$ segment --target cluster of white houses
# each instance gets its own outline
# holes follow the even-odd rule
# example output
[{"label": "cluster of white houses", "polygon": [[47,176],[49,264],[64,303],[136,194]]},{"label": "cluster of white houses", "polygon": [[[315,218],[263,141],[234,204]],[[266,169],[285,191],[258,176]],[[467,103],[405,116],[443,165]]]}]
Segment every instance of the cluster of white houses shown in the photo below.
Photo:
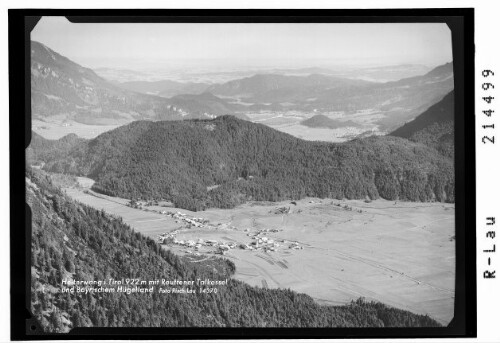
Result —
[{"label": "cluster of white houses", "polygon": [[258,250],[261,249],[265,251],[276,251],[280,247],[287,247],[294,250],[303,249],[303,247],[298,242],[294,241],[288,241],[283,239],[277,240],[264,236],[260,237],[256,235],[251,238],[255,239],[248,245],[246,245],[246,248]]},{"label": "cluster of white houses", "polygon": [[[176,219],[176,223],[185,222],[183,223],[188,224],[189,227],[196,227],[200,228],[207,227],[209,222],[208,220],[201,218],[189,218],[186,214],[179,212],[160,211],[161,214],[164,214],[173,218]],[[209,227],[212,228],[214,227]]]},{"label": "cluster of white houses", "polygon": [[200,239],[196,240],[179,240],[175,238],[175,235],[179,233],[179,230],[175,230],[175,231],[168,233],[161,234],[158,239],[159,243],[164,244],[177,245],[195,249],[193,251],[198,251],[202,247],[212,247],[216,248],[216,251],[222,254],[231,249],[237,248],[237,244],[233,242],[224,242],[210,239],[206,240]]},{"label": "cluster of white houses", "polygon": [[216,253],[224,254],[232,249],[238,248],[244,250],[262,250],[267,252],[270,251],[272,252],[277,250],[278,248],[283,247],[296,250],[304,248],[299,243],[295,241],[278,240],[262,235],[266,232],[278,232],[278,229],[264,229],[253,235],[248,234],[252,237],[253,241],[247,244],[243,243],[238,244],[234,242],[216,241],[218,240],[209,239],[205,240],[200,238],[197,240],[179,240],[175,237],[181,230],[177,230],[159,235],[158,240],[159,244],[176,245],[190,248],[196,251],[203,247],[214,247]]},{"label": "cluster of white houses", "polygon": [[[220,241],[209,239],[205,240],[200,238],[196,240],[179,240],[175,237],[181,232],[181,228],[173,231],[160,234],[158,238],[158,243],[168,245],[174,245],[183,246],[198,251],[203,247],[210,247],[215,248],[216,253],[224,254],[231,249],[255,250],[274,251],[281,247],[287,247],[290,249],[304,249],[298,242],[274,239],[270,237],[267,237],[268,233],[275,233],[283,230],[275,229],[261,229],[255,233],[250,232],[250,229],[244,229],[252,240],[249,244]],[[185,223],[187,228],[204,228],[217,229],[221,227],[226,227],[226,225],[220,224],[217,226],[210,225],[208,220],[201,218],[189,218],[186,214],[179,212],[160,211],[161,214],[167,215],[175,219],[177,223]],[[235,229],[234,227],[227,227]]]}]

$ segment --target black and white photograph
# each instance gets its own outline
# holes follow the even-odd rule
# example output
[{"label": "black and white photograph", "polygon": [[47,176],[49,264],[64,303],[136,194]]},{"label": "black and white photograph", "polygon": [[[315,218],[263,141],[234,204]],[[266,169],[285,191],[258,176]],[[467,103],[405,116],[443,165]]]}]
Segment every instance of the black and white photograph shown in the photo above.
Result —
[{"label": "black and white photograph", "polygon": [[457,73],[464,75],[463,56],[457,63],[452,27],[444,20],[333,20],[329,22],[236,20],[141,22],[104,21],[60,15],[46,15],[36,19],[25,43],[29,68],[26,91],[30,119],[25,157],[25,202],[29,208],[27,246],[27,310],[31,316],[26,328],[37,334],[69,334],[97,328],[340,328],[436,329],[457,326],[457,285],[462,290],[463,271],[459,259],[465,236],[457,231],[456,199],[456,159],[463,161],[463,152],[456,150],[456,141],[463,139],[463,131],[456,131],[456,96],[464,98],[463,85],[457,86]]}]

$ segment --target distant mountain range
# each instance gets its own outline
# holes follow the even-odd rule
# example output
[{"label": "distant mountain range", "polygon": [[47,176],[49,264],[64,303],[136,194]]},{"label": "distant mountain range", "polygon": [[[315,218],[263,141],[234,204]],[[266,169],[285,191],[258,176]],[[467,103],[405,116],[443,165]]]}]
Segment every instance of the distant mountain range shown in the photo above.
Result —
[{"label": "distant mountain range", "polygon": [[324,128],[335,129],[345,127],[358,127],[360,125],[350,120],[342,121],[330,118],[322,114],[318,114],[301,122],[301,126],[302,125],[313,128]]},{"label": "distant mountain range", "polygon": [[[220,115],[231,114],[246,118],[243,113],[254,111],[282,111],[295,110],[309,112],[341,111],[348,114],[363,110],[384,112],[385,117],[376,122],[381,130],[395,128],[423,112],[453,89],[453,70],[451,62],[436,68],[423,75],[382,83],[360,80],[354,70],[351,78],[320,74],[299,75],[259,74],[219,84],[193,83],[184,83],[168,80],[149,82],[109,82],[90,69],[82,67],[40,43],[31,41],[31,82],[33,119],[57,116],[62,120],[68,119],[87,124],[121,124],[136,120],[172,120],[215,117]],[[414,68],[413,73],[423,68],[406,66],[391,68],[374,68],[372,72],[409,74],[408,70]],[[304,68],[302,72],[327,71],[320,68]]]},{"label": "distant mountain range", "polygon": [[97,68],[93,70],[100,76],[115,83],[143,82],[152,83],[174,80],[175,81],[184,80],[178,83],[200,83],[200,80],[213,80],[209,83],[222,83],[251,76],[257,74],[278,74],[292,76],[306,76],[312,74],[322,74],[332,76],[366,80],[376,82],[388,82],[425,74],[433,68],[427,66],[418,64],[401,64],[399,65],[375,66],[348,66],[348,65],[325,67],[306,67],[288,68],[284,67],[228,70],[221,70],[215,71],[211,69],[197,69],[199,71],[182,69],[172,69],[167,72],[160,67],[156,70],[149,65],[150,69],[140,71],[116,68]]},{"label": "distant mountain range", "polygon": [[391,133],[391,135],[406,138],[415,142],[419,142],[435,148],[446,156],[453,158],[454,154],[454,92],[452,91],[446,95],[443,99],[434,105],[414,119]]},{"label": "distant mountain range", "polygon": [[[315,74],[307,76],[288,76],[272,74],[264,75],[257,75],[239,80],[231,81],[221,85],[213,85],[207,90],[219,96],[227,96],[238,97],[249,103],[266,104],[272,104],[275,110],[290,108],[299,110],[324,112],[335,111],[353,112],[363,110],[380,111],[386,113],[386,117],[377,123],[384,129],[394,127],[421,113],[444,96],[454,88],[452,63],[448,63],[432,70],[425,75],[408,78],[393,82],[379,83]],[[281,105],[287,102],[287,107]]]},{"label": "distant mountain range", "polygon": [[[87,124],[110,124],[123,123],[141,119],[156,120],[175,120],[193,118],[210,117],[215,114],[209,105],[205,106],[202,101],[198,101],[196,113],[189,111],[181,99],[170,100],[165,98],[131,91],[120,87],[102,78],[90,69],[82,67],[40,43],[31,41],[31,70],[32,114],[34,118],[41,118],[51,116],[60,116],[64,119],[68,119]],[[232,112],[216,113],[219,114],[228,114]]]},{"label": "distant mountain range", "polygon": [[133,70],[121,68],[98,67],[93,69],[98,75],[107,80],[111,82],[116,84],[125,82],[142,81],[149,80],[151,76],[150,73]]},{"label": "distant mountain range", "polygon": [[255,103],[273,103],[288,102],[305,101],[309,98],[317,96],[318,94],[330,89],[343,89],[347,87],[357,87],[369,85],[371,82],[350,79],[318,74],[313,74],[306,76],[290,76],[275,74],[260,74],[250,77],[232,81],[219,85],[213,85],[207,90],[215,95],[230,96],[238,96],[244,98],[246,102]]},{"label": "distant mountain range", "polygon": [[424,75],[432,69],[426,66],[417,64],[399,64],[401,65],[379,66],[360,68],[347,68],[344,70],[336,70],[333,75],[343,77],[355,78],[369,81],[380,82],[389,82],[411,77]]},{"label": "distant mountain range", "polygon": [[[298,199],[308,196],[357,199],[371,198],[402,199],[412,201],[454,201],[454,174],[452,161],[438,153],[435,149],[397,137],[370,137],[340,144],[305,141],[262,125],[238,119],[232,116],[222,116],[212,120],[165,121],[160,122],[138,121],[105,133],[93,139],[69,148],[66,153],[60,153],[58,157],[45,160],[45,169],[54,172],[86,176],[96,180],[95,190],[103,193],[128,198],[167,199],[172,201],[179,207],[196,210],[212,207],[229,208],[249,200],[277,201],[287,199]],[[34,156],[40,156],[37,150],[41,148],[33,144]],[[48,143],[44,141],[44,150]]]}]

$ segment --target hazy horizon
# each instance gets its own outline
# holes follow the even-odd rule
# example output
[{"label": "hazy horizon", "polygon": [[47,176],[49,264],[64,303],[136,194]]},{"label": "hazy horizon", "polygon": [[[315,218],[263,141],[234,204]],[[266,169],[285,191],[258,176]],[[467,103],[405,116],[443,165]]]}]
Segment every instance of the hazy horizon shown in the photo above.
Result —
[{"label": "hazy horizon", "polygon": [[210,68],[216,70],[231,70],[236,69],[322,67],[329,68],[348,66],[380,66],[418,64],[433,67],[452,61],[451,34],[446,24],[435,23],[383,24],[310,24],[303,23],[263,24],[205,24],[200,23],[166,24],[137,23],[123,24],[73,24],[63,17],[43,17],[31,33],[31,39],[44,44],[55,51],[86,67],[140,70],[155,68]]}]

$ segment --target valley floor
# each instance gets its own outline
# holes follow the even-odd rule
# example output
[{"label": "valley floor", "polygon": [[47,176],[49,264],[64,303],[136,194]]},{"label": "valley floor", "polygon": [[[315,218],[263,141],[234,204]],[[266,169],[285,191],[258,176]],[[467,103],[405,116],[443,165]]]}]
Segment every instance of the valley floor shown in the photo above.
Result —
[{"label": "valley floor", "polygon": [[47,119],[44,121],[34,119],[32,125],[33,131],[47,139],[56,140],[73,133],[83,138],[89,139],[94,138],[103,133],[114,129],[123,124],[101,125],[88,125],[72,121],[51,120]]},{"label": "valley floor", "polygon": [[[327,116],[333,119],[343,118],[344,120],[348,119],[357,123],[359,127],[344,127],[333,129],[328,128],[308,127],[300,124],[302,121],[313,116],[316,112],[306,112],[294,111],[282,112],[266,111],[254,113],[255,112],[243,112],[249,117],[251,122],[263,124],[282,132],[287,133],[298,138],[311,141],[321,141],[341,143],[353,139],[364,133],[368,135],[378,135],[387,133],[379,130],[377,120],[385,118],[385,113],[368,110],[350,114],[347,116],[341,112],[326,113]],[[89,125],[65,118],[63,115],[57,116],[47,117],[42,120],[38,119],[34,119],[32,125],[32,129],[38,134],[47,139],[59,139],[71,133],[75,133],[80,137],[88,139],[94,138],[103,133],[114,129],[129,122],[126,121],[116,122],[110,121],[110,125]]]},{"label": "valley floor", "polygon": [[[137,231],[156,239],[162,234],[175,232],[176,242],[218,241],[233,247],[224,254],[236,264],[235,278],[260,287],[287,288],[310,295],[320,303],[338,305],[362,297],[416,313],[428,315],[445,325],[453,318],[455,272],[454,205],[439,203],[415,203],[378,200],[367,203],[363,201],[343,201],[327,199],[304,199],[293,204],[288,201],[279,203],[249,203],[230,210],[215,209],[199,212],[155,206],[140,210],[126,206],[128,199],[113,198],[74,188],[65,188],[66,193],[75,200],[120,217]],[[193,257],[205,255],[211,257],[216,250],[212,245],[200,245],[195,249],[184,244],[171,244],[163,246],[179,254],[186,253]],[[208,224],[198,226],[186,225],[185,218],[201,218]],[[81,185],[88,188],[92,181],[80,178]],[[262,240],[274,242],[271,246]],[[170,216],[160,212],[172,212]]]}]

